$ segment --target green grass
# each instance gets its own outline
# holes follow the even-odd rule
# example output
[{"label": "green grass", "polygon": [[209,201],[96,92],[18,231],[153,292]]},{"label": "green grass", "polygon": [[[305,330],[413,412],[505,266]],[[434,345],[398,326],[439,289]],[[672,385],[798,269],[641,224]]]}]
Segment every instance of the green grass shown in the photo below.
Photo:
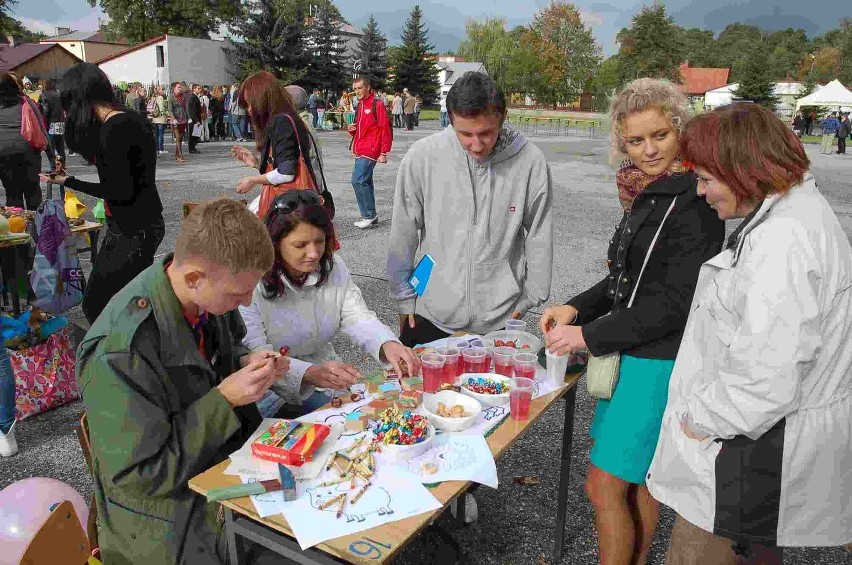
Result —
[{"label": "green grass", "polygon": [[440,110],[433,110],[425,109],[421,111],[420,116],[420,120],[440,120]]}]

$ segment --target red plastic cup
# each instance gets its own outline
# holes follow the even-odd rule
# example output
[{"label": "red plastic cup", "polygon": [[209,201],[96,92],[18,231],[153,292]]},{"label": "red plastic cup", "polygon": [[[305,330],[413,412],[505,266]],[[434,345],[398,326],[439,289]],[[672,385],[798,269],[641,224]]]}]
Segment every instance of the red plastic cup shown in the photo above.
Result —
[{"label": "red plastic cup", "polygon": [[537,366],[537,355],[530,353],[516,353],[513,357],[513,365],[515,377],[521,377],[530,379],[534,379]]},{"label": "red plastic cup", "polygon": [[514,347],[495,347],[492,353],[494,362],[494,372],[502,376],[511,378],[515,374],[513,373],[514,365],[513,358],[517,351]]},{"label": "red plastic cup", "polygon": [[510,414],[513,420],[527,420],[529,416],[530,407],[533,395],[534,387],[534,381],[529,378],[517,377],[511,379],[509,383],[510,389],[509,393],[510,399]]},{"label": "red plastic cup", "polygon": [[434,354],[426,354],[421,358],[423,381],[424,392],[428,393],[432,393],[436,392],[444,381],[446,359],[442,355]]},{"label": "red plastic cup", "polygon": [[493,351],[495,347],[495,343],[494,340],[478,339],[473,342],[473,347],[481,347],[485,349],[486,353],[486,372],[491,372],[493,359]]},{"label": "red plastic cup", "polygon": [[443,356],[445,359],[444,373],[443,382],[454,384],[457,378],[462,373],[462,357],[458,348],[446,346],[442,346],[437,348],[436,349],[436,353]]},{"label": "red plastic cup", "polygon": [[479,347],[470,347],[462,351],[462,355],[464,364],[464,373],[487,373],[489,368],[486,364],[487,362],[486,349]]}]

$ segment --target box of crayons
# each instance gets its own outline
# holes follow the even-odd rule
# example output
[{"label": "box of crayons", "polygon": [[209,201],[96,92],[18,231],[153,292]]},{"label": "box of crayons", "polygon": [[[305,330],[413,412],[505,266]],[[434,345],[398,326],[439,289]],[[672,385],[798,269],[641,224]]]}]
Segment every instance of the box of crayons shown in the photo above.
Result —
[{"label": "box of crayons", "polygon": [[287,465],[300,466],[309,460],[330,433],[330,427],[322,424],[306,423],[290,420],[279,420],[259,436],[252,444],[251,448],[254,455],[259,458]]}]

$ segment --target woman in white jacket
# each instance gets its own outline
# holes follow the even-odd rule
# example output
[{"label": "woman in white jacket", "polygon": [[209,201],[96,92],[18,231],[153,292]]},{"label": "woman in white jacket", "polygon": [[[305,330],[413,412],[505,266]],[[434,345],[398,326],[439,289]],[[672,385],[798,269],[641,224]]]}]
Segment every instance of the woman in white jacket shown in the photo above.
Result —
[{"label": "woman in white jacket", "polygon": [[285,192],[274,200],[266,221],[276,252],[276,259],[271,271],[265,275],[254,291],[251,306],[239,308],[247,329],[244,344],[252,350],[288,348],[291,359],[290,371],[270,388],[288,405],[289,415],[309,412],[328,401],[327,395],[314,392],[316,388],[343,390],[354,384],[361,375],[356,369],[340,361],[330,341],[341,331],[379,362],[400,372],[400,363],[404,361],[410,374],[419,374],[419,360],[410,349],[400,344],[393,332],[369,309],[342,259],[333,254],[333,226],[322,204],[322,198],[313,190]]},{"label": "woman in white jacket", "polygon": [[678,512],[667,559],[667,565],[724,565],[740,563],[781,564],[783,546],[832,546],[850,542],[852,533],[852,375],[852,248],[839,222],[808,171],[810,163],[800,141],[772,112],[752,103],[738,103],[693,119],[683,135],[680,149],[699,177],[698,191],[722,219],[745,218],[729,239],[726,250],[702,266],[688,321],[672,375],[663,426],[647,482],[651,495]]}]

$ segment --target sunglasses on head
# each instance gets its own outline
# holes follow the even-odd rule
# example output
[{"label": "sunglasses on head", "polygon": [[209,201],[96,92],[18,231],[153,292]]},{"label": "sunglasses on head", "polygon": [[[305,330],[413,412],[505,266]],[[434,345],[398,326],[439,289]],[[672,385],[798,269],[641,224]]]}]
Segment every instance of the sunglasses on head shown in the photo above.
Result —
[{"label": "sunglasses on head", "polygon": [[318,205],[322,206],[324,203],[324,198],[315,192],[308,190],[296,190],[289,191],[275,198],[272,204],[272,211],[284,213],[290,213],[297,209],[300,204],[313,205]]}]

